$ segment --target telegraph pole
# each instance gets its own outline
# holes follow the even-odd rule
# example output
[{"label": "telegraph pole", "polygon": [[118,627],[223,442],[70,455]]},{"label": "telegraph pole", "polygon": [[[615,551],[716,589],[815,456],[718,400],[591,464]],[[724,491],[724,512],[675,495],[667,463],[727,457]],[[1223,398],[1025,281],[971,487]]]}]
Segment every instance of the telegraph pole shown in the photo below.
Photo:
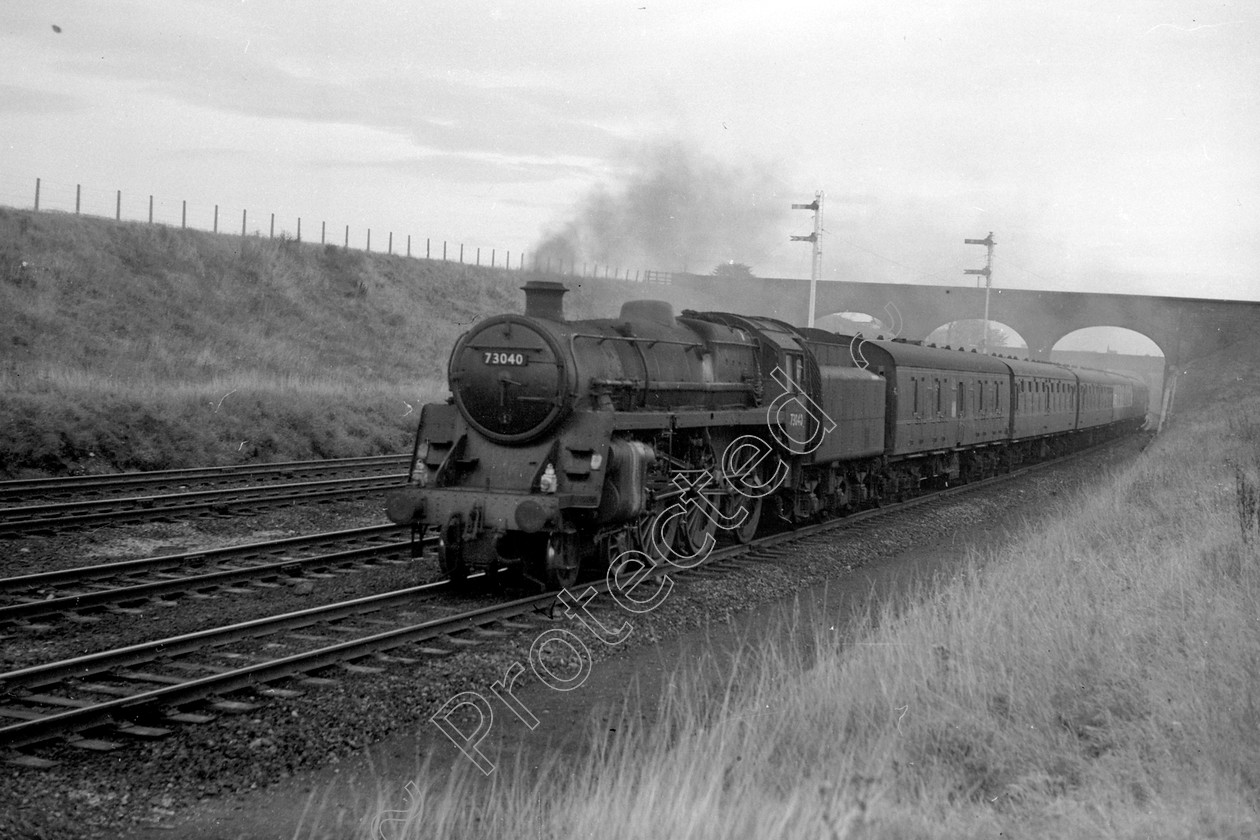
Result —
[{"label": "telegraph pole", "polygon": [[995,243],[991,230],[985,239],[965,239],[964,244],[982,245],[986,247],[986,266],[982,269],[970,269],[964,270],[964,274],[971,275],[982,275],[985,279],[985,300],[983,333],[981,351],[987,354],[988,350],[989,316],[991,279],[991,268],[993,252]]},{"label": "telegraph pole", "polygon": [[810,294],[807,326],[814,327],[815,321],[816,299],[816,287],[821,275],[822,252],[820,242],[823,220],[823,191],[817,191],[814,201],[808,204],[792,204],[791,209],[799,209],[812,210],[814,214],[814,228],[812,233],[806,236],[790,236],[790,241],[804,241],[812,243],[813,252],[812,257]]}]

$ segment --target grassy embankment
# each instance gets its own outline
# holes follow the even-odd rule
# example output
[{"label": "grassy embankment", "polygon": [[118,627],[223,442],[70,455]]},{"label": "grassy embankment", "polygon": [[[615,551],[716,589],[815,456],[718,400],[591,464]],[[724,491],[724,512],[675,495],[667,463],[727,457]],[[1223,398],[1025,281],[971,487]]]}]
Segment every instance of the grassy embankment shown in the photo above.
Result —
[{"label": "grassy embankment", "polygon": [[[527,826],[530,837],[849,838],[1101,837],[1114,838],[1255,837],[1260,832],[1260,559],[1260,421],[1260,394],[1230,373],[1231,399],[1180,419],[1136,461],[1070,502],[1063,516],[1024,532],[1009,549],[973,560],[969,569],[938,589],[925,590],[910,608],[885,611],[846,648],[825,631],[812,641],[817,657],[805,658],[789,627],[780,638],[751,640],[738,671],[722,684],[681,674],[658,722],[645,730],[631,713],[616,725],[618,740],[595,751],[583,765],[515,776],[501,771],[488,792],[472,771],[450,779],[418,779],[407,826],[393,825],[396,837],[518,837]],[[1223,358],[1204,361],[1186,382],[1203,382],[1227,366]],[[1178,404],[1194,404],[1185,390]]]},{"label": "grassy embankment", "polygon": [[445,363],[457,334],[482,316],[522,308],[521,274],[287,241],[222,235],[59,214],[0,210],[0,476],[157,468],[399,452],[409,445],[421,403],[445,397]]}]

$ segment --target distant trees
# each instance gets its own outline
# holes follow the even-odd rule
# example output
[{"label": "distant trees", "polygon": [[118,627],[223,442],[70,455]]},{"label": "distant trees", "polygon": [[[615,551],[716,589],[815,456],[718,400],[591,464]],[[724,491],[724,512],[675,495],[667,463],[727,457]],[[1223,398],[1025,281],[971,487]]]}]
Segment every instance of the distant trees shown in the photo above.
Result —
[{"label": "distant trees", "polygon": [[[953,347],[980,348],[985,342],[985,321],[981,319],[964,319],[939,327],[927,336],[925,343],[934,343],[940,346],[948,345]],[[1021,346],[1021,342],[1008,331],[992,322],[989,322],[987,338],[989,348]]]},{"label": "distant trees", "polygon": [[747,265],[731,261],[719,264],[712,270],[712,276],[723,279],[730,280],[738,280],[753,279],[755,275],[752,272],[751,268]]}]

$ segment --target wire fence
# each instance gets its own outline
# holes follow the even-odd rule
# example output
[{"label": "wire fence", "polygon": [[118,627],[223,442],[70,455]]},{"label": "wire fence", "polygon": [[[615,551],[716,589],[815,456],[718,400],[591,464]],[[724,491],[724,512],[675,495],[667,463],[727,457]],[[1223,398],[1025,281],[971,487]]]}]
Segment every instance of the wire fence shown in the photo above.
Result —
[{"label": "wire fence", "polygon": [[[338,245],[373,252],[373,231],[371,227],[331,226],[324,219],[316,223],[299,217],[279,218],[275,212],[251,214],[248,208],[239,209],[218,205],[192,206],[185,200],[173,200],[150,194],[137,195],[119,190],[84,189],[82,185],[36,178],[27,191],[0,182],[0,205],[37,212],[56,212],[198,230],[217,234],[289,239],[298,242]],[[405,234],[377,230],[375,253],[515,271],[531,270],[564,276],[604,278],[632,282],[671,284],[674,275],[670,272],[616,267],[604,264],[577,261],[527,255],[525,250],[514,251]]]}]

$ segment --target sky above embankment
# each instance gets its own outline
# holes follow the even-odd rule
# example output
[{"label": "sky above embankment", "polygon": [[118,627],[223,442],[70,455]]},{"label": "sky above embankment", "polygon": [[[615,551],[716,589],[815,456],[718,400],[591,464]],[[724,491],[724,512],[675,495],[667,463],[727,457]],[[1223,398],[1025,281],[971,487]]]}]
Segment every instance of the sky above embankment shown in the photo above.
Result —
[{"label": "sky above embankment", "polygon": [[123,218],[145,218],[152,193],[158,220],[178,224],[185,200],[190,225],[208,229],[217,203],[221,230],[270,230],[294,233],[299,216],[308,241],[326,224],[328,240],[362,247],[369,227],[374,250],[445,240],[488,250],[535,253],[546,240],[575,259],[623,267],[706,272],[723,260],[747,264],[760,276],[809,277],[810,246],[787,238],[813,229],[810,213],[788,208],[824,191],[823,279],[966,284],[963,269],[982,267],[984,251],[962,241],[995,233],[995,286],[1260,300],[1260,9],[1246,2],[976,0],[795,3],[584,0],[418,3],[229,0],[197,2],[6,0],[0,4],[0,202],[30,207],[40,177],[42,207],[73,211],[77,183],[84,212],[114,216],[121,190]]}]

